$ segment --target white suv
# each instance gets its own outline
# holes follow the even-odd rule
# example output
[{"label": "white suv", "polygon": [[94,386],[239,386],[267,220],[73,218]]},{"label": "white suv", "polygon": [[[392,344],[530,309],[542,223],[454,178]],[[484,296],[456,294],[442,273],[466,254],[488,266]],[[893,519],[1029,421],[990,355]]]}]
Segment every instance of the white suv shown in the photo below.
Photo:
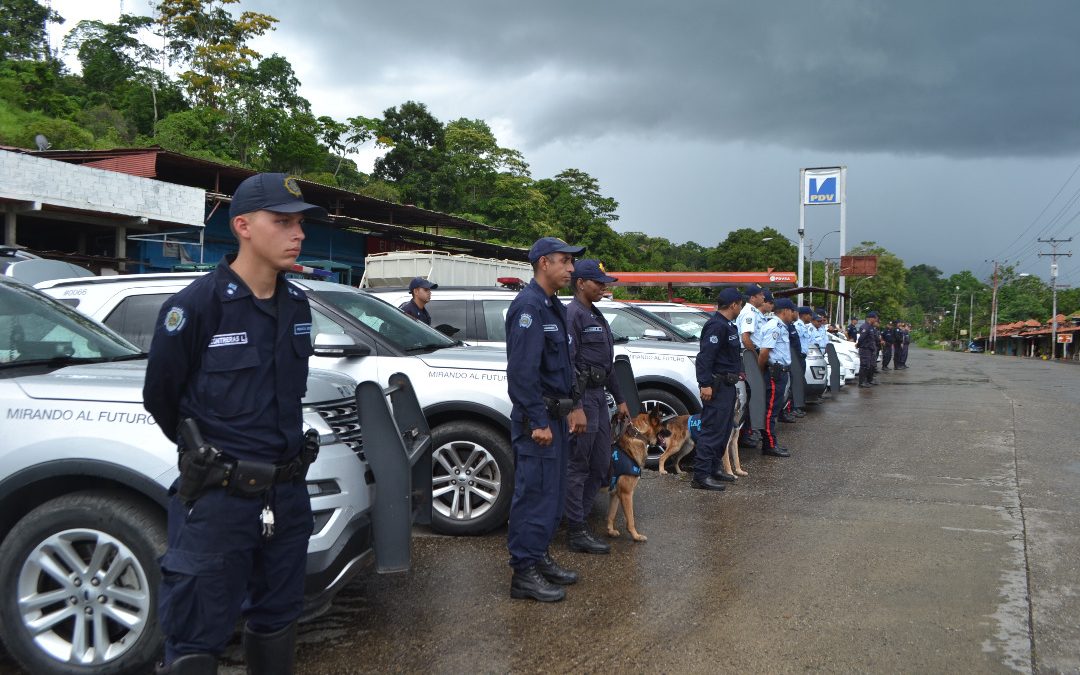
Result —
[{"label": "white suv", "polygon": [[[293,279],[309,296],[313,318],[312,337],[320,354],[336,348],[338,356],[313,356],[310,367],[339,371],[359,381],[374,381],[386,388],[393,373],[403,373],[410,378],[432,434],[433,455],[432,528],[446,534],[481,534],[505,523],[513,490],[513,459],[509,436],[510,401],[506,392],[506,350],[466,346],[414,320],[365,291],[336,283]],[[46,293],[104,323],[144,349],[148,348],[159,309],[164,301],[200,275],[170,274],[128,275],[44,282],[37,285]]]},{"label": "white suv", "polygon": [[[642,403],[648,409],[656,408],[666,415],[679,415],[699,412],[701,408],[694,363],[698,349],[697,343],[680,342],[670,338],[660,322],[653,323],[621,302],[602,301],[596,304],[608,321],[616,338],[615,356],[624,355],[630,360]],[[441,287],[433,292],[432,299],[426,306],[434,326],[448,326],[453,329],[453,336],[471,344],[505,349],[505,318],[510,304],[518,292],[508,289],[463,287]],[[385,290],[372,291],[397,307],[410,298],[408,292],[400,289]]]}]

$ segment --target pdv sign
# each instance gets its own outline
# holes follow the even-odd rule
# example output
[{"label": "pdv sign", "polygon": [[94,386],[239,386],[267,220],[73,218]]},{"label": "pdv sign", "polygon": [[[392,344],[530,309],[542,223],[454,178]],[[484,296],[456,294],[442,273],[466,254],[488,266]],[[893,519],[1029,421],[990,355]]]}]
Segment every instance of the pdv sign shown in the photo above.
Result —
[{"label": "pdv sign", "polygon": [[828,169],[807,169],[804,173],[803,196],[803,205],[833,205],[841,203],[840,176],[840,168],[830,168]]}]

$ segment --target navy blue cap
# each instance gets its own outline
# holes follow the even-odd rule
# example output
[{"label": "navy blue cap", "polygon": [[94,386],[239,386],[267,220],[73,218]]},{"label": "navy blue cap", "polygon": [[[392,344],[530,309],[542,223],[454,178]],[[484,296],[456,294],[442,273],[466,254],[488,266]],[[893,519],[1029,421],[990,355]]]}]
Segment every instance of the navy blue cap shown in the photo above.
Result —
[{"label": "navy blue cap", "polygon": [[810,307],[806,306],[799,306],[797,309],[798,314],[802,315],[803,314],[814,314]]},{"label": "navy blue cap", "polygon": [[781,298],[776,300],[774,306],[774,310],[780,310],[785,309],[796,310],[796,306],[792,300],[788,298]]},{"label": "navy blue cap", "polygon": [[582,246],[572,246],[566,242],[556,237],[544,237],[537,240],[530,249],[528,256],[530,263],[534,263],[542,257],[559,252],[567,253],[576,256],[581,254],[586,248]]},{"label": "navy blue cap", "polygon": [[879,314],[875,311],[871,311],[866,314],[866,318],[877,318]]},{"label": "navy blue cap", "polygon": [[774,303],[774,299],[773,294],[767,289],[763,291],[764,293],[764,302]]},{"label": "navy blue cap", "polygon": [[728,287],[721,290],[717,298],[717,304],[720,306],[729,305],[735,302],[743,299],[743,294],[738,291],[738,289],[732,287]]},{"label": "navy blue cap", "polygon": [[327,212],[323,208],[303,201],[303,197],[296,177],[280,173],[260,173],[245,179],[235,191],[229,209],[230,220],[236,216],[261,210],[265,210],[280,213],[302,213],[306,216],[327,217]]},{"label": "navy blue cap", "polygon": [[814,312],[813,315],[813,320],[823,320],[826,318],[825,317],[822,313],[818,312]]},{"label": "navy blue cap", "polygon": [[755,284],[749,284],[744,290],[744,295],[748,298],[762,293],[765,291],[761,287]]},{"label": "navy blue cap", "polygon": [[438,284],[433,283],[421,277],[416,277],[409,283],[409,290],[411,291],[417,288],[438,289]]},{"label": "navy blue cap", "polygon": [[572,279],[582,279],[591,280],[602,283],[611,283],[619,280],[607,274],[606,270],[601,262],[593,259],[574,260],[574,269],[572,273]]}]

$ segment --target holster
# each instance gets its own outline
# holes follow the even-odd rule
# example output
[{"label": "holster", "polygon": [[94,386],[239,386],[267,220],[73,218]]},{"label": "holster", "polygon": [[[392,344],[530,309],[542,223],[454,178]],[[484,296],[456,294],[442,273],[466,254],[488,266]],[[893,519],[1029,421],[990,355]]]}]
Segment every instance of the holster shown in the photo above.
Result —
[{"label": "holster", "polygon": [[778,364],[769,364],[768,371],[771,379],[776,380],[781,379],[785,371],[785,367]]}]

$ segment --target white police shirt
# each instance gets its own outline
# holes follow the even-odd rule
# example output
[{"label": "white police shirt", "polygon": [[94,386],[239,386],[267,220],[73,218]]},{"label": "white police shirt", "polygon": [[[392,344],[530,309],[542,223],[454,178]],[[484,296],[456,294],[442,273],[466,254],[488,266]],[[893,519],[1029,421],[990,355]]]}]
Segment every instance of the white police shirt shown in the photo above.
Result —
[{"label": "white police shirt", "polygon": [[749,332],[752,339],[763,319],[761,311],[749,303],[745,303],[736,320],[736,324],[740,338],[742,334]]},{"label": "white police shirt", "polygon": [[756,344],[762,349],[770,349],[768,360],[769,364],[777,364],[783,366],[791,366],[791,357],[788,328],[777,317],[773,316],[766,321],[760,328],[761,342]]}]

